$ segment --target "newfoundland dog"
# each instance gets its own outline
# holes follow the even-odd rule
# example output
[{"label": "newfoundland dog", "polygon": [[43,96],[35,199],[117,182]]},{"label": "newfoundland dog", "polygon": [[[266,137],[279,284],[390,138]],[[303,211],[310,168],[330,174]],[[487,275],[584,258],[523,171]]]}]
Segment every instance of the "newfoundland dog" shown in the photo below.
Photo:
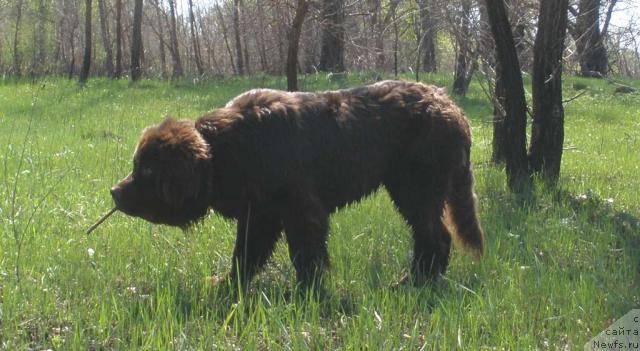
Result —
[{"label": "newfoundland dog", "polygon": [[206,114],[196,121],[167,119],[159,125],[145,129],[137,145],[131,174],[110,190],[118,210],[154,223],[186,227],[205,216],[210,208],[225,217],[237,220],[237,235],[233,257],[233,266],[227,279],[246,284],[267,261],[283,231],[299,284],[314,284],[328,266],[327,237],[329,216],[334,211],[361,199],[384,185],[398,210],[411,227],[414,241],[411,277],[414,282],[427,282],[445,272],[448,263],[452,238],[479,258],[483,252],[483,234],[477,218],[470,157],[471,136],[469,124],[462,111],[438,87],[401,81],[385,81],[368,86],[345,90],[316,93],[295,93],[265,89],[252,90],[233,99],[225,107]]}]

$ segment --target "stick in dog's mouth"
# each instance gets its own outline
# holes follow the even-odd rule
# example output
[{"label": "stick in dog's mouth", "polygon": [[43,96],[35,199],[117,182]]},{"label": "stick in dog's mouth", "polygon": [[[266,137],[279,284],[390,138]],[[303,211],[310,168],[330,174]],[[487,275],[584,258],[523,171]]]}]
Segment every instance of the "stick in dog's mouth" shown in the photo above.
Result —
[{"label": "stick in dog's mouth", "polygon": [[116,206],[109,211],[109,212],[104,215],[95,223],[90,227],[87,229],[86,233],[87,235],[91,233],[94,230],[101,224],[109,217],[118,210]]}]

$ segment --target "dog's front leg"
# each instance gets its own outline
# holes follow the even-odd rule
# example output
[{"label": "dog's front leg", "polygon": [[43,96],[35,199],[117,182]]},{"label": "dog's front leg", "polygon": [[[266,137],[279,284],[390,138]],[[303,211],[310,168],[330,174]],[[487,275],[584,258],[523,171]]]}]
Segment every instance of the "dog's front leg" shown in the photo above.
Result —
[{"label": "dog's front leg", "polygon": [[309,192],[290,197],[288,205],[283,216],[283,221],[291,260],[296,270],[298,283],[302,286],[320,288],[322,274],[329,264],[329,257],[327,249],[327,238],[329,219],[329,213],[314,193]]},{"label": "dog's front leg", "polygon": [[239,283],[243,286],[246,287],[256,273],[261,269],[272,254],[275,245],[280,236],[282,229],[281,221],[279,217],[273,213],[248,207],[245,215],[238,219],[237,234],[233,256],[232,269],[229,275],[232,283]]}]

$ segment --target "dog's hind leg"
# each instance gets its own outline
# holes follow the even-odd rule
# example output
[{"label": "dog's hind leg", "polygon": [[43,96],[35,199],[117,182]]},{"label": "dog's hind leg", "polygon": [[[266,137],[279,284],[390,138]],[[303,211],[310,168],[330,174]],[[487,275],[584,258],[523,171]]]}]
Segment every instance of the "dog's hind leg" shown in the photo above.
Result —
[{"label": "dog's hind leg", "polygon": [[329,264],[329,257],[327,249],[327,240],[329,213],[319,199],[311,192],[306,192],[290,196],[285,207],[283,218],[283,222],[291,260],[296,270],[298,283],[305,287],[314,287],[318,288],[321,283],[322,274]]},{"label": "dog's hind leg", "polygon": [[282,227],[280,218],[271,212],[266,212],[259,209],[252,209],[248,206],[246,214],[242,218],[238,219],[237,234],[233,257],[232,270],[230,274],[231,281],[240,281],[243,286],[249,283],[252,278],[264,265],[271,255],[282,231]]},{"label": "dog's hind leg", "polygon": [[427,172],[418,172],[414,169],[406,172],[397,172],[396,175],[385,181],[385,185],[393,201],[400,212],[412,229],[414,242],[411,275],[414,283],[419,284],[432,280],[444,273],[448,265],[451,245],[451,235],[442,220],[445,198],[447,191],[447,182],[444,174],[431,174],[426,180],[423,176]]}]

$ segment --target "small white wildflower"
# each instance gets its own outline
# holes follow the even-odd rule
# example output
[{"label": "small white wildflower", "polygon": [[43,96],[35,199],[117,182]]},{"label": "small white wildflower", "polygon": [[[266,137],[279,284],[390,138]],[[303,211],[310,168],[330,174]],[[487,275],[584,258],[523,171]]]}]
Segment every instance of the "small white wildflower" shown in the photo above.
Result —
[{"label": "small white wildflower", "polygon": [[613,198],[610,198],[606,199],[606,202],[611,205],[612,204],[614,203],[614,199]]},{"label": "small white wildflower", "polygon": [[374,310],[374,316],[376,323],[376,328],[379,330],[383,329],[382,328],[383,322],[382,318],[378,312]]},{"label": "small white wildflower", "polygon": [[95,255],[95,250],[91,248],[89,248],[87,249],[87,253],[91,259],[92,257],[93,259],[94,253]]}]

